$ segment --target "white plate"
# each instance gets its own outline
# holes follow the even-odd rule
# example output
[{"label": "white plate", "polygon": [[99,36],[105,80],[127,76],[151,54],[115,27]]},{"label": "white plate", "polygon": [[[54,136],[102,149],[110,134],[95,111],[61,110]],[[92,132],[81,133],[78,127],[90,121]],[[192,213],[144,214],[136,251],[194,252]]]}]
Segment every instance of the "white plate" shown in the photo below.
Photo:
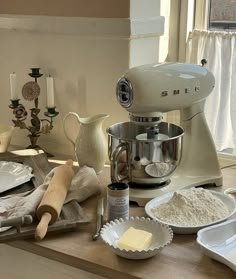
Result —
[{"label": "white plate", "polygon": [[157,207],[164,203],[166,203],[172,198],[173,194],[173,192],[167,193],[159,197],[157,197],[151,200],[146,204],[145,209],[147,215],[153,219],[156,220],[161,223],[169,225],[172,229],[174,233],[179,234],[192,234],[197,232],[201,229],[218,223],[226,220],[231,216],[233,215],[236,210],[236,205],[235,200],[231,198],[227,195],[223,193],[214,191],[208,190],[209,191],[214,195],[218,197],[221,201],[225,203],[229,210],[229,215],[224,218],[217,221],[213,222],[200,226],[177,226],[170,223],[167,223],[163,221],[158,218],[153,214],[152,209]]},{"label": "white plate", "polygon": [[236,219],[234,219],[200,230],[197,235],[197,241],[206,255],[230,267],[232,270],[236,272]]},{"label": "white plate", "polygon": [[0,161],[0,193],[9,190],[29,181],[33,176],[31,167],[18,163],[14,162],[2,161]]},{"label": "white plate", "polygon": [[[159,223],[149,218],[141,217],[135,217],[131,216],[131,217],[116,219],[104,225],[101,230],[101,237],[104,242],[111,248],[113,252],[121,257],[129,259],[136,260],[146,259],[152,257],[158,253],[166,246],[172,242],[173,236],[173,232],[170,227]],[[117,241],[126,230],[131,227],[137,229],[144,230],[152,233],[152,242],[150,246],[147,250],[138,251],[138,250],[134,251],[122,249],[117,248]]]}]

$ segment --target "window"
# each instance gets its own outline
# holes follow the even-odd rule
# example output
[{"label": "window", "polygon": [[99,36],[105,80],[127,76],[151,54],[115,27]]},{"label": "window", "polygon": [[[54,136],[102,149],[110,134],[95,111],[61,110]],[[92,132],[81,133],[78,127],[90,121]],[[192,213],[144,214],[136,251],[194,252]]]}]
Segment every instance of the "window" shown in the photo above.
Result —
[{"label": "window", "polygon": [[194,29],[190,34],[187,43],[187,51],[186,60],[195,63],[199,63],[203,57],[208,61],[206,67],[212,72],[215,77],[215,86],[213,91],[207,98],[205,104],[205,114],[207,122],[216,146],[218,152],[226,154],[236,156],[236,31],[236,0],[195,0],[195,8]]},{"label": "window", "polygon": [[226,31],[227,30],[232,31],[236,31],[236,0],[210,0],[209,13],[209,22],[208,24],[209,30],[215,31],[216,30],[222,30]]}]

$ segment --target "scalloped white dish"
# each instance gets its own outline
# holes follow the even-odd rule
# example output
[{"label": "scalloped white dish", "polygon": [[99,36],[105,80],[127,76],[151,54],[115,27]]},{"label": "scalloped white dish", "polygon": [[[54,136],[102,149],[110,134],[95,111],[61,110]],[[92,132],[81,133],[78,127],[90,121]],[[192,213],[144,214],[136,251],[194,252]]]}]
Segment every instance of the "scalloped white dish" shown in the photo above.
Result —
[{"label": "scalloped white dish", "polygon": [[[124,258],[136,260],[146,259],[152,257],[162,250],[162,248],[171,243],[173,236],[173,231],[167,225],[161,224],[149,218],[141,217],[131,217],[129,218],[120,218],[105,224],[101,230],[101,237],[104,242],[110,247],[115,254]],[[120,249],[117,246],[117,241],[125,231],[127,231],[131,227],[137,229],[144,230],[148,232],[152,233],[152,241],[149,249],[140,251],[135,251]]]},{"label": "scalloped white dish", "polygon": [[200,246],[204,253],[211,258],[224,264],[228,266],[236,273],[236,219],[232,219],[222,223],[200,230],[197,235],[197,242]]},{"label": "scalloped white dish", "polygon": [[167,193],[159,197],[157,197],[149,201],[145,206],[145,211],[148,216],[155,220],[159,222],[167,225],[171,227],[174,233],[179,234],[193,234],[198,232],[199,230],[212,225],[225,221],[233,215],[236,211],[236,204],[234,199],[223,193],[210,190],[207,191],[209,191],[214,195],[220,199],[228,208],[229,212],[229,214],[223,218],[214,222],[209,223],[199,226],[177,226],[173,224],[165,222],[158,218],[153,214],[152,209],[157,207],[161,205],[162,204],[166,203],[172,198],[173,194],[173,192]]},{"label": "scalloped white dish", "polygon": [[14,162],[4,161],[0,161],[0,193],[4,192],[11,189],[21,185],[26,182],[30,181],[30,180],[33,176],[32,172],[32,168],[29,166]]}]

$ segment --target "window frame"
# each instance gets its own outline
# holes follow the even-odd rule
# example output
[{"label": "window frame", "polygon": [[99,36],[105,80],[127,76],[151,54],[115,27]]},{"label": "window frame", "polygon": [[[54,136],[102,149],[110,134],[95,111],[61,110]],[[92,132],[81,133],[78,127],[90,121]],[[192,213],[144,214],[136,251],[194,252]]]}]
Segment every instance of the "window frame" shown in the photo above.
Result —
[{"label": "window frame", "polygon": [[195,3],[195,10],[194,19],[195,17],[194,24],[194,29],[204,30],[208,30],[209,24],[209,20],[210,4],[210,0],[196,0]]},{"label": "window frame", "polygon": [[[209,31],[228,31],[235,32],[236,30],[236,21],[228,21],[217,23],[213,23],[213,26],[218,27],[216,26],[222,27],[224,28],[218,29],[217,28],[212,30],[210,27],[211,26],[210,22],[211,10],[211,0],[207,0],[209,1],[208,8],[208,25],[207,27]],[[229,28],[232,27],[234,28]]]},{"label": "window frame", "polygon": [[[194,29],[205,30],[214,31],[216,30],[210,30],[210,13],[211,1],[209,0],[195,0],[195,5],[194,24]],[[229,24],[234,27],[236,26],[236,22],[232,23],[226,23],[225,25]],[[235,29],[224,29],[224,31],[230,31],[235,32]],[[219,30],[220,32],[220,29]]]},{"label": "window frame", "polygon": [[180,3],[179,22],[179,32],[178,57],[178,61],[181,62],[185,62],[186,56],[186,44],[188,39],[189,33],[193,30],[194,26],[194,21],[195,15],[194,17],[195,11],[195,6],[196,0],[181,0]]},{"label": "window frame", "polygon": [[[195,17],[194,24],[194,29],[202,30],[206,30],[211,31],[209,28],[210,14],[210,0],[195,0],[195,10],[194,19]],[[218,151],[217,153],[219,158],[226,164],[230,163],[229,162],[228,160],[230,160],[230,162],[235,161],[236,161],[236,157],[234,154],[226,153]]]}]

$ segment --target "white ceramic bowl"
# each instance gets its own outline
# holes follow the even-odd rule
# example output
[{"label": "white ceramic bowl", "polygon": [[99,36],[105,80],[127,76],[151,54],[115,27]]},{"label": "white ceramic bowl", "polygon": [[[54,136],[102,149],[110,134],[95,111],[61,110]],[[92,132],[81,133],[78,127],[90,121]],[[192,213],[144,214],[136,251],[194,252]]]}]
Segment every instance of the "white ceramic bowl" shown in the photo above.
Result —
[{"label": "white ceramic bowl", "polygon": [[231,268],[236,273],[236,219],[234,219],[200,230],[197,235],[197,241],[200,246],[205,254],[210,257],[218,261],[223,263]]},{"label": "white ceramic bowl", "polygon": [[[171,243],[173,236],[173,232],[170,227],[164,224],[159,223],[156,221],[149,218],[141,217],[131,217],[129,218],[120,218],[105,224],[101,230],[101,237],[104,242],[113,250],[113,252],[122,257],[129,259],[137,260],[149,258],[157,254],[162,248]],[[139,251],[123,250],[117,248],[116,244],[121,235],[130,227],[134,227],[133,228],[147,231],[153,234],[152,242],[148,250]]]},{"label": "white ceramic bowl", "polygon": [[163,221],[155,216],[155,215],[152,211],[152,209],[157,207],[161,205],[162,204],[166,203],[172,198],[173,194],[173,192],[167,193],[159,197],[153,199],[148,202],[145,206],[145,211],[148,216],[155,220],[159,222],[167,225],[170,226],[174,233],[179,234],[193,234],[198,232],[199,230],[212,225],[225,221],[233,215],[236,211],[236,204],[235,200],[231,198],[227,195],[223,193],[210,190],[207,191],[209,191],[214,195],[220,199],[228,208],[229,212],[229,214],[223,218],[217,221],[206,224],[199,226],[179,226],[169,223]]}]

